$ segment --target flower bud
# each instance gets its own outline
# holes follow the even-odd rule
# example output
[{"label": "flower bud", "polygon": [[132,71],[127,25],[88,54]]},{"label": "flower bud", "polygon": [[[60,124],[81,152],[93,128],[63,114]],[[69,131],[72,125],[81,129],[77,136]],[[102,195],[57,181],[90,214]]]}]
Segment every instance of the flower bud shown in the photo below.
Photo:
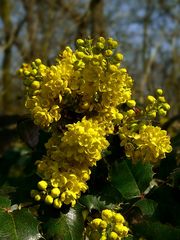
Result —
[{"label": "flower bud", "polygon": [[111,38],[110,37],[107,41],[110,48],[114,48],[113,49],[117,47],[118,46],[118,42],[114,40]]},{"label": "flower bud", "polygon": [[53,205],[55,208],[61,208],[62,204],[62,201],[61,203],[60,198],[59,200],[58,198],[54,200]]},{"label": "flower bud", "polygon": [[97,48],[102,49],[104,49],[105,46],[104,45],[102,42],[97,42],[97,46],[96,44]]},{"label": "flower bud", "polygon": [[25,76],[29,76],[30,75],[30,71],[26,70],[25,69],[24,74]]},{"label": "flower bud", "polygon": [[77,51],[76,54],[77,57],[81,59],[82,58],[86,55],[82,52],[81,51]]},{"label": "flower bud", "polygon": [[42,63],[41,60],[42,59],[37,58],[35,61],[36,65],[38,66]]},{"label": "flower bud", "polygon": [[161,89],[157,89],[156,92],[158,95],[163,95],[163,90]]},{"label": "flower bud", "polygon": [[107,227],[107,222],[103,220],[100,222],[100,227],[104,229],[108,228]]},{"label": "flower bud", "polygon": [[83,46],[84,44],[84,40],[82,39],[77,39],[76,42],[78,46]]},{"label": "flower bud", "polygon": [[45,203],[49,205],[51,205],[53,202],[53,197],[51,195],[47,195],[45,199]]},{"label": "flower bud", "polygon": [[36,90],[40,89],[40,87],[41,85],[39,81],[33,81],[31,85],[31,88]]},{"label": "flower bud", "polygon": [[167,103],[163,103],[162,108],[163,106],[163,109],[168,111],[169,109],[170,111],[170,105]]},{"label": "flower bud", "polygon": [[40,201],[41,199],[41,198],[40,194],[38,194],[34,196],[34,200],[36,201]]},{"label": "flower bud", "polygon": [[157,98],[159,99],[158,100],[163,103],[165,103],[166,102],[165,97],[161,96]]},{"label": "flower bud", "polygon": [[158,111],[159,115],[163,117],[166,116],[167,112],[168,111],[166,111],[162,108],[161,107]]},{"label": "flower bud", "polygon": [[113,215],[113,213],[110,209],[106,209],[102,211],[102,219],[105,220],[111,219]]},{"label": "flower bud", "polygon": [[95,228],[98,228],[102,220],[103,219],[97,218],[95,220],[94,218],[91,222],[91,226]]},{"label": "flower bud", "polygon": [[110,240],[114,240],[118,239],[118,237],[117,233],[112,231],[109,236],[109,238]]},{"label": "flower bud", "polygon": [[46,181],[42,180],[40,181],[39,181],[37,185],[40,190],[46,190],[46,189],[48,185]]},{"label": "flower bud", "polygon": [[130,117],[136,116],[135,115],[135,114],[134,110],[131,109],[127,111],[127,115]]},{"label": "flower bud", "polygon": [[119,223],[124,223],[125,221],[124,217],[119,213],[116,213],[114,217],[115,221]]},{"label": "flower bud", "polygon": [[136,105],[136,101],[134,100],[128,100],[127,102],[127,106],[131,108],[135,107]]},{"label": "flower bud", "polygon": [[117,66],[116,66],[112,64],[110,65],[109,66],[109,70],[112,72],[116,72],[117,70]]},{"label": "flower bud", "polygon": [[98,42],[102,42],[104,45],[105,41],[105,38],[103,37],[99,37],[98,40]]},{"label": "flower bud", "polygon": [[54,198],[58,197],[60,194],[60,189],[58,188],[53,188],[51,191],[51,196]]},{"label": "flower bud", "polygon": [[112,50],[108,49],[110,50],[106,50],[105,52],[105,56],[109,57],[113,54]]},{"label": "flower bud", "polygon": [[151,103],[155,103],[156,101],[156,100],[153,96],[149,95],[147,98],[148,102]]},{"label": "flower bud", "polygon": [[124,60],[123,59],[123,55],[121,53],[117,53],[115,56],[115,60],[120,61]]},{"label": "flower bud", "polygon": [[156,118],[156,111],[150,111],[149,113],[148,111],[148,116],[152,118]]}]

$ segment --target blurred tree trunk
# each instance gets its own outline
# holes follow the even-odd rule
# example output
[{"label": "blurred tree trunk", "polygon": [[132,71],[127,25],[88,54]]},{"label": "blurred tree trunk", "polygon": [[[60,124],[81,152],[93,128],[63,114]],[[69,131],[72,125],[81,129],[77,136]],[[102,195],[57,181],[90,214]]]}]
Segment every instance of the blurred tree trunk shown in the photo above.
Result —
[{"label": "blurred tree trunk", "polygon": [[12,32],[12,24],[10,16],[11,14],[11,8],[10,1],[5,0],[1,0],[1,16],[3,23],[4,27],[4,31],[5,37],[4,35],[5,42],[5,46],[7,43],[7,47],[5,47],[2,63],[2,83],[3,87],[2,102],[2,111],[3,113],[7,113],[9,104],[11,103],[11,76],[10,72],[11,66],[11,43],[9,46],[8,43],[10,41]]},{"label": "blurred tree trunk", "polygon": [[80,21],[78,28],[78,32],[77,37],[82,37],[80,38],[88,37],[87,35],[89,27],[90,25],[90,37],[95,38],[99,37],[100,36],[105,36],[106,30],[105,32],[105,27],[104,8],[104,1],[102,0],[91,0],[90,3],[88,11],[83,15]]},{"label": "blurred tree trunk", "polygon": [[[43,59],[44,62],[47,63],[48,57],[49,47],[51,43],[51,40],[53,36],[54,29],[57,23],[56,22],[56,13],[57,11],[56,0],[47,0],[46,4],[44,1],[44,7],[43,5],[42,7],[43,3],[41,2],[37,3],[37,13],[39,22],[41,23],[40,26],[42,30],[43,35],[42,39],[39,43],[41,47],[41,51],[39,51],[39,58]],[[42,8],[43,6],[46,12],[46,14],[45,15],[43,10],[42,12]]]},{"label": "blurred tree trunk", "polygon": [[102,0],[91,0],[90,5],[90,12],[91,30],[91,37],[94,38],[101,36],[105,36],[105,26],[104,9],[104,1]]},{"label": "blurred tree trunk", "polygon": [[30,0],[32,1],[27,0],[23,0],[22,2],[25,10],[26,10],[26,14],[27,28],[29,44],[30,44],[29,50],[27,58],[27,60],[31,60],[35,58],[38,54],[37,43],[38,43],[37,39],[38,25],[37,13],[35,8],[36,2],[36,0]]},{"label": "blurred tree trunk", "polygon": [[154,60],[156,52],[156,50],[154,50],[154,53],[148,56],[148,50],[149,46],[148,41],[149,40],[148,33],[149,28],[151,21],[151,17],[153,9],[152,2],[152,0],[146,0],[146,12],[143,23],[143,40],[142,51],[142,55],[143,77],[140,84],[141,93],[148,91],[147,86],[149,79],[150,66],[152,65],[152,61]]}]

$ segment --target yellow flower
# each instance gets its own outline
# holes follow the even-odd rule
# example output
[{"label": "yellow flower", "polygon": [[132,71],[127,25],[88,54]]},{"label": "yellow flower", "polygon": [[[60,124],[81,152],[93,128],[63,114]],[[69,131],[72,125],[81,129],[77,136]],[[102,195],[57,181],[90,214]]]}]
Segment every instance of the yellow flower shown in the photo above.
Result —
[{"label": "yellow flower", "polygon": [[135,142],[136,146],[137,144],[137,148],[141,153],[141,154],[143,157],[143,162],[148,162],[155,163],[159,160],[163,158],[165,158],[165,153],[168,153],[172,151],[172,148],[170,144],[170,137],[168,136],[166,131],[161,129],[160,127],[148,126],[144,129],[140,130],[139,135],[139,139],[136,139]]},{"label": "yellow flower", "polygon": [[127,126],[120,128],[121,146],[125,146],[125,152],[128,158],[129,157],[133,159],[131,160],[135,163],[140,160],[145,163],[145,162],[149,162],[153,164],[157,163],[161,159],[165,158],[165,154],[171,152],[172,148],[170,144],[170,137],[168,136],[166,131],[161,129],[160,127],[156,127],[149,125],[142,125],[140,126],[139,127],[139,133],[127,128]]},{"label": "yellow flower", "polygon": [[[85,234],[93,240],[107,239],[117,239],[121,240],[121,238],[128,236],[128,234],[129,228],[124,225],[125,221],[123,216],[119,213],[113,212],[115,211],[108,209],[104,209],[101,214],[101,218],[96,218],[91,221],[88,226],[85,232]],[[96,232],[96,238],[93,237],[92,232]]]}]

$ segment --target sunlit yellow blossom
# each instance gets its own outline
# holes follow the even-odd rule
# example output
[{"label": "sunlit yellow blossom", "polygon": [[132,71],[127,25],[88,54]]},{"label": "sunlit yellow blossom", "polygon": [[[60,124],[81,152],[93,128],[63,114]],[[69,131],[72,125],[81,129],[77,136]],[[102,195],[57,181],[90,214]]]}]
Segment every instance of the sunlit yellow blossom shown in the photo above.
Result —
[{"label": "sunlit yellow blossom", "polygon": [[121,128],[121,132],[120,136],[124,134],[124,138],[122,138],[121,143],[121,145],[125,147],[125,151],[127,156],[132,158],[133,162],[136,162],[140,160],[143,162],[150,162],[153,164],[157,163],[161,159],[165,158],[165,154],[171,152],[172,148],[170,144],[170,137],[168,136],[166,131],[161,129],[160,127],[155,127],[150,125],[148,126],[144,126],[140,128],[139,133],[134,132],[130,130],[123,128]]},{"label": "sunlit yellow blossom", "polygon": [[148,126],[144,129],[140,130],[139,134],[139,138],[135,139],[135,143],[137,146],[138,151],[141,152],[143,162],[150,162],[154,163],[158,160],[165,158],[165,154],[171,152],[172,148],[170,144],[170,137],[168,136],[166,131],[161,129],[160,127]]},{"label": "sunlit yellow blossom", "polygon": [[[86,229],[85,233],[88,237],[88,238],[92,240],[109,239],[121,240],[123,237],[127,237],[128,235],[129,228],[123,224],[125,224],[125,222],[124,217],[120,214],[108,209],[104,209],[101,214],[101,218],[96,218],[91,221]],[[95,232],[97,233],[95,236],[91,233]]]},{"label": "sunlit yellow blossom", "polygon": [[[35,124],[41,127],[51,135],[48,141],[45,145],[46,149],[46,155],[36,162],[38,175],[42,178],[37,185],[38,190],[32,190],[31,195],[35,201],[43,201],[47,204],[52,205],[56,208],[61,208],[62,204],[70,204],[74,206],[80,197],[88,188],[87,182],[90,178],[91,171],[91,167],[96,166],[97,162],[102,159],[103,153],[109,146],[108,135],[119,133],[121,144],[124,148],[126,156],[132,159],[133,163],[138,161],[154,163],[165,157],[165,154],[171,151],[170,140],[166,132],[158,127],[151,126],[152,120],[156,120],[160,116],[165,116],[170,107],[163,95],[162,89],[157,90],[155,96],[148,95],[146,107],[139,109],[136,106],[136,101],[132,99],[132,92],[133,80],[129,75],[127,69],[120,66],[124,56],[117,50],[118,42],[111,38],[100,37],[96,40],[90,39],[77,39],[75,51],[68,47],[58,55],[55,65],[47,66],[39,59],[35,59],[31,64],[23,64],[19,72],[23,80],[25,86],[26,96],[25,106],[30,112]],[[101,218],[93,220],[90,225],[89,239],[120,239],[128,235],[128,227],[125,226],[125,218],[120,214],[107,209],[102,211]],[[90,230],[94,227],[94,233]]]}]

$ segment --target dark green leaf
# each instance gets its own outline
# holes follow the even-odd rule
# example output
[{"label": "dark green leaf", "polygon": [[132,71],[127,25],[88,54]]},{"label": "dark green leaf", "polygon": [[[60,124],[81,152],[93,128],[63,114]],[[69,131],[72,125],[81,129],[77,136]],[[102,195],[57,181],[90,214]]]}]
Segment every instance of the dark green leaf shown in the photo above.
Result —
[{"label": "dark green leaf", "polygon": [[133,240],[135,238],[131,235],[128,236],[122,239],[125,240]]},{"label": "dark green leaf", "polygon": [[30,240],[28,239],[36,240],[41,238],[41,236],[39,232],[38,231],[38,226],[39,222],[34,218],[30,212],[26,209],[11,211],[11,209],[5,209],[1,208],[0,211],[0,239],[3,240]]},{"label": "dark green leaf", "polygon": [[141,223],[134,226],[133,232],[144,237],[148,240],[179,240],[180,238],[180,229],[178,228],[173,227],[170,225],[163,224],[157,221],[148,221]]},{"label": "dark green leaf", "polygon": [[158,204],[154,201],[150,199],[143,199],[139,200],[133,205],[139,207],[141,211],[144,216],[152,216],[154,213],[156,209],[157,205]]},{"label": "dark green leaf", "polygon": [[113,166],[110,174],[110,178],[113,185],[117,188],[124,198],[129,199],[137,197],[141,196],[139,195],[141,194],[135,179],[132,172],[127,163],[124,159],[122,162],[115,162]]},{"label": "dark green leaf", "polygon": [[79,202],[83,205],[90,211],[93,209],[100,211],[106,207],[106,203],[105,201],[101,201],[100,198],[101,197],[97,197],[92,195],[85,195],[87,196],[82,196],[79,200]]},{"label": "dark green leaf", "polygon": [[164,184],[153,190],[153,192],[151,192],[150,197],[153,200],[158,203],[158,205],[156,211],[156,216],[158,219],[159,220],[164,223],[168,223],[175,226],[180,226],[180,218],[176,216],[180,216],[180,212],[179,195],[178,191],[170,186]]},{"label": "dark green leaf", "polygon": [[123,201],[123,198],[120,192],[114,187],[112,183],[108,182],[106,182],[102,187],[100,193],[99,193],[101,200],[103,200],[108,204],[118,204]]},{"label": "dark green leaf", "polygon": [[6,197],[4,197],[0,196],[0,209],[3,208],[9,208],[11,205],[11,201]]},{"label": "dark green leaf", "polygon": [[138,186],[141,192],[143,192],[148,188],[149,184],[152,179],[154,174],[152,170],[152,165],[150,163],[146,163],[144,164],[140,161],[136,164],[132,164],[130,160],[126,160],[128,161],[129,168],[131,169],[134,176],[136,180]]},{"label": "dark green leaf", "polygon": [[121,162],[117,162],[117,161],[113,164],[112,169],[110,173],[110,178],[113,185],[117,188],[124,198],[129,199],[133,198],[138,197],[147,189],[153,177],[152,165],[148,163],[143,165],[140,161],[136,164],[132,164],[130,160],[126,159]]},{"label": "dark green leaf", "polygon": [[45,225],[45,230],[47,234],[47,239],[60,240],[81,240],[84,227],[84,223],[82,213],[82,209],[78,206],[77,208],[77,206],[74,208],[70,208],[69,212],[65,214],[61,213],[60,217],[58,218],[50,218],[48,222]]}]

